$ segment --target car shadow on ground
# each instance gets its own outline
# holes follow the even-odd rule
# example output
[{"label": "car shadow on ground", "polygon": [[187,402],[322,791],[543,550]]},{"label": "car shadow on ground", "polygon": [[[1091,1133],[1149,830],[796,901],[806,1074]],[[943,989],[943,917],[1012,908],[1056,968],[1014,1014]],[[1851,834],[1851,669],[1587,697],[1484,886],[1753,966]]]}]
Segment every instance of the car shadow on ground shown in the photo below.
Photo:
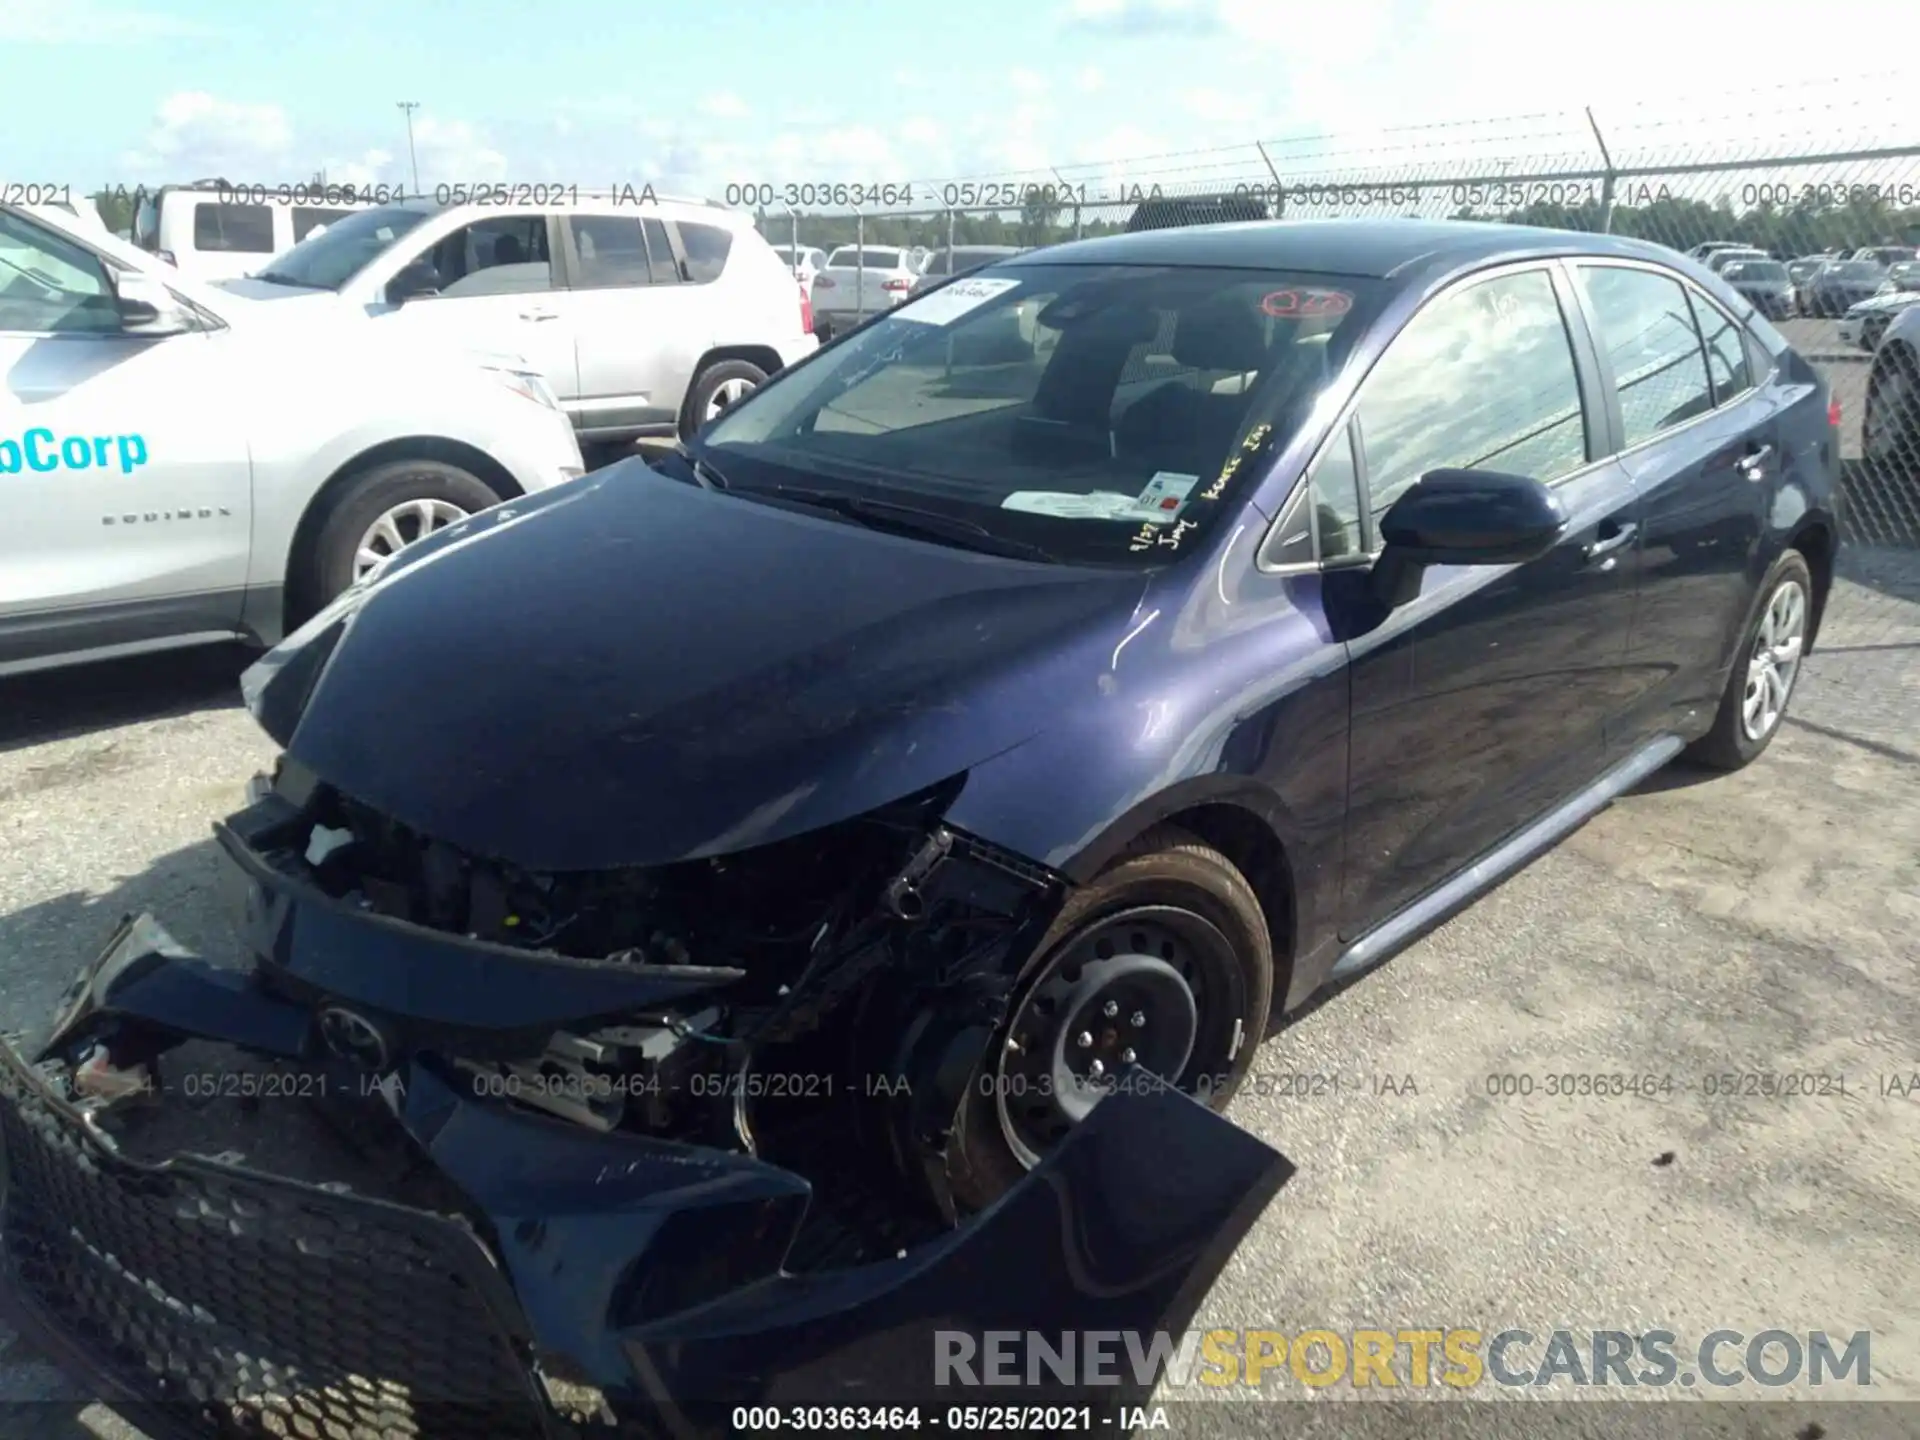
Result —
[{"label": "car shadow on ground", "polygon": [[258,652],[236,644],[198,647],[0,679],[0,753],[124,724],[236,707],[240,704],[239,677]]},{"label": "car shadow on ground", "polygon": [[98,955],[123,917],[149,911],[181,945],[220,965],[237,964],[240,954],[237,925],[242,897],[238,872],[209,834],[208,838],[161,856],[136,874],[124,876],[95,892],[72,889],[0,916],[0,1029],[37,1034],[63,989],[80,968]]}]

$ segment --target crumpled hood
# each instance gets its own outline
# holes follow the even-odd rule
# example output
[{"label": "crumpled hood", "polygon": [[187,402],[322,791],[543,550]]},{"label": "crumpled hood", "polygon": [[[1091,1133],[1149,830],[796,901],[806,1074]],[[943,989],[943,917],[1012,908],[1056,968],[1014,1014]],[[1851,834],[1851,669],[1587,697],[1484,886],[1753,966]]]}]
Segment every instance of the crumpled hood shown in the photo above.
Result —
[{"label": "crumpled hood", "polygon": [[1014,561],[905,538],[686,485],[632,460],[528,502],[513,502],[408,552],[354,611],[287,744],[288,756],[339,789],[429,836],[542,872],[649,865],[748,848],[836,822],[943,780],[1032,737],[1072,686],[1090,686],[1131,621],[1143,576]]}]

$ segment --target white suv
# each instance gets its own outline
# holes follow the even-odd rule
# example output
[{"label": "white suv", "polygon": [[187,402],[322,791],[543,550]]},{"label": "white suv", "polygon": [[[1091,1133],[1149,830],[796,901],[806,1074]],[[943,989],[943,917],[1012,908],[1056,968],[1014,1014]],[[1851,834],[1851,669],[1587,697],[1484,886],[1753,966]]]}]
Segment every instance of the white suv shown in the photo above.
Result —
[{"label": "white suv", "polygon": [[702,202],[655,199],[650,191],[642,198],[578,199],[555,204],[441,204],[415,199],[351,215],[287,252],[250,278],[221,282],[230,291],[288,306],[344,306],[381,323],[458,339],[466,347],[517,356],[545,375],[584,439],[621,442],[645,435],[690,434],[775,373],[818,348],[791,271],[745,217]]},{"label": "white suv", "polygon": [[324,315],[306,317],[199,285],[134,247],[48,213],[0,206],[0,541],[0,674],[235,637],[270,643],[404,545],[503,501],[555,487],[583,472],[577,438],[539,376]]}]

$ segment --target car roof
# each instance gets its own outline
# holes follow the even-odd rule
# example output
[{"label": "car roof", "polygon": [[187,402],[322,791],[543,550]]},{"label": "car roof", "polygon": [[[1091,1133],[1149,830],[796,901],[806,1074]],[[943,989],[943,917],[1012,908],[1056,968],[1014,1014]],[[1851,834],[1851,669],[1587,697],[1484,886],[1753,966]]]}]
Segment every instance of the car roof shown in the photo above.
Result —
[{"label": "car roof", "polygon": [[1649,260],[1670,265],[1685,258],[1666,247],[1621,236],[1492,223],[1385,218],[1255,221],[1135,232],[1057,244],[1033,256],[1030,264],[1125,264],[1274,269],[1388,279],[1429,263],[1450,262],[1463,267],[1484,260],[1578,254]]}]

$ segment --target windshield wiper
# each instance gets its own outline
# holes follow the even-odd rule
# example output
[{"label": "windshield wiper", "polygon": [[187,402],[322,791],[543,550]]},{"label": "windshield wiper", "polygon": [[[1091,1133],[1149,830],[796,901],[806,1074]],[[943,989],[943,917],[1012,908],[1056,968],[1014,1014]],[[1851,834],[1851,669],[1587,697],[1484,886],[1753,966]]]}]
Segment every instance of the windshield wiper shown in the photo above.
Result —
[{"label": "windshield wiper", "polygon": [[727,490],[732,487],[726,477],[714,466],[695,452],[682,441],[676,441],[671,453],[687,465],[699,487],[708,490]]},{"label": "windshield wiper", "polygon": [[875,529],[942,539],[969,549],[1008,557],[1058,563],[1058,556],[1041,547],[999,535],[979,523],[942,512],[872,497],[779,484],[742,493],[750,495],[765,495],[833,513]]},{"label": "windshield wiper", "polygon": [[252,278],[269,283],[312,290],[319,290],[331,288],[297,280],[281,272],[270,270],[263,270],[255,274]]}]

